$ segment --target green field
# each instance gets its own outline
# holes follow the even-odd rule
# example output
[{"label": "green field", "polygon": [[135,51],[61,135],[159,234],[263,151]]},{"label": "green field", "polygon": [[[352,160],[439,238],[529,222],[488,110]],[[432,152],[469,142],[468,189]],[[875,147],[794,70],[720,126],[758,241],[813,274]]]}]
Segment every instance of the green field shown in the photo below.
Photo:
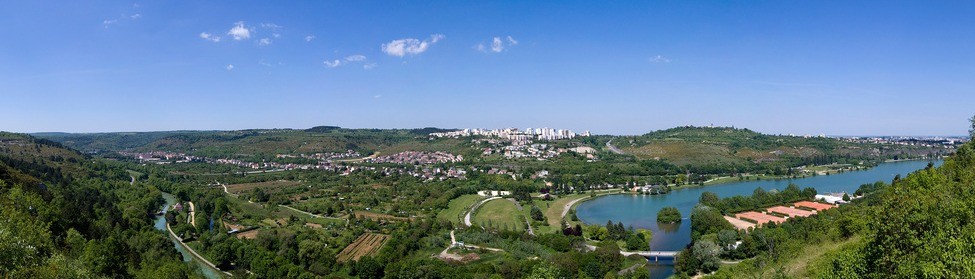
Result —
[{"label": "green field", "polygon": [[511,201],[504,199],[496,199],[488,202],[479,207],[472,220],[472,224],[489,227],[519,231],[525,229],[524,219],[525,217]]},{"label": "green field", "polygon": [[473,195],[464,195],[450,201],[448,208],[438,213],[436,218],[450,221],[455,226],[463,223],[463,218],[471,206],[485,198],[481,196],[471,194]]}]

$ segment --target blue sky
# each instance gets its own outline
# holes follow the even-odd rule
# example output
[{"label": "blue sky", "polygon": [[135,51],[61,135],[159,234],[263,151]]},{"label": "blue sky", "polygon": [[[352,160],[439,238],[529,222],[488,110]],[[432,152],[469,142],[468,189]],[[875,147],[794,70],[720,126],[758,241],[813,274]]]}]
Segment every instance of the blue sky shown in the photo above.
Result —
[{"label": "blue sky", "polygon": [[749,1],[745,3],[692,1],[532,1],[475,3],[471,1],[227,2],[193,1],[2,1],[0,7],[0,95],[3,101],[0,130],[23,132],[59,131],[74,132],[136,131],[191,129],[300,128],[326,124],[357,128],[476,127],[555,127],[606,134],[635,134],[682,125],[714,125],[744,127],[766,133],[850,135],[963,135],[975,107],[975,6],[972,2]]}]

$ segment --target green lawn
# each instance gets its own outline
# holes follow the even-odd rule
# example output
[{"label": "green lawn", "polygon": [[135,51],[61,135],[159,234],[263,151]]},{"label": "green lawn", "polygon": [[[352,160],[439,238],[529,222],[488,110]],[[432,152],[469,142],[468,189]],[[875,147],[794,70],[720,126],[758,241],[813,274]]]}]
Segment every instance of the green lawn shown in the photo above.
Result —
[{"label": "green lawn", "polygon": [[449,202],[448,208],[438,213],[437,218],[440,219],[447,220],[456,225],[463,224],[463,217],[472,205],[486,198],[481,196],[471,194],[473,195],[464,195],[454,199]]},{"label": "green lawn", "polygon": [[524,221],[525,217],[510,200],[502,199],[496,199],[488,202],[479,207],[473,218],[472,223],[486,227],[491,227],[518,231],[523,230],[525,226]]}]

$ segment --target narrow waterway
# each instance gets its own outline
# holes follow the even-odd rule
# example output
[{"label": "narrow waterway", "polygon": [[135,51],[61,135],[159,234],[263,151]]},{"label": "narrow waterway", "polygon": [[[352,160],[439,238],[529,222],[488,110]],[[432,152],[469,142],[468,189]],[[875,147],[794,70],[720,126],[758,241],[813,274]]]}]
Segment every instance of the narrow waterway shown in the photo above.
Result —
[{"label": "narrow waterway", "polygon": [[209,279],[217,279],[222,278],[221,272],[214,269],[196,259],[174,238],[170,235],[166,227],[165,213],[171,208],[171,206],[177,202],[176,197],[168,193],[163,192],[163,197],[165,200],[165,205],[160,209],[164,214],[156,217],[154,221],[154,228],[163,232],[170,238],[173,243],[175,248],[182,256],[184,262],[192,262],[198,267],[198,271],[205,277]]},{"label": "narrow waterway", "polygon": [[[686,219],[690,214],[691,210],[697,203],[701,193],[708,191],[716,193],[722,198],[738,195],[751,195],[756,188],[783,190],[790,184],[797,184],[800,188],[813,187],[820,193],[837,192],[853,193],[861,184],[872,183],[879,181],[890,183],[896,175],[905,176],[910,173],[925,167],[930,162],[921,160],[884,163],[868,170],[856,171],[794,179],[747,181],[708,186],[681,188],[664,195],[636,195],[624,194],[604,196],[580,204],[576,209],[576,213],[580,220],[588,224],[605,225],[608,220],[637,228],[649,229],[654,232],[650,250],[678,251],[684,248],[690,241],[690,222]],[[676,207],[686,220],[675,225],[656,224],[656,214],[661,208],[669,206]],[[672,266],[664,265],[651,265],[652,278],[666,278],[674,272]],[[942,161],[934,161],[935,165],[940,165]]]}]

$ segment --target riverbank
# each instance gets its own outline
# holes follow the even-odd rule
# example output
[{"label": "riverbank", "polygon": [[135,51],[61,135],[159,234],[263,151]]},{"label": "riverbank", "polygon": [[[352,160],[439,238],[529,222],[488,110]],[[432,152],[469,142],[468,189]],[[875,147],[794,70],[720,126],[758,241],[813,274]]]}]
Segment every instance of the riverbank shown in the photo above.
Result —
[{"label": "riverbank", "polygon": [[166,227],[169,233],[170,237],[174,238],[180,245],[196,259],[207,265],[207,267],[220,272],[228,276],[233,276],[229,272],[223,271],[218,268],[213,264],[199,254],[182,240],[182,238],[178,237],[172,230],[169,224],[167,222]]},{"label": "riverbank", "polygon": [[165,218],[166,213],[176,202],[176,197],[168,193],[162,193],[165,202],[160,211],[162,214],[154,219],[154,228],[167,234],[169,239],[173,242],[174,247],[182,256],[184,262],[192,262],[199,267],[200,274],[209,279],[216,279],[232,275],[229,273],[221,271],[194,251],[179,238],[173,232]]}]

